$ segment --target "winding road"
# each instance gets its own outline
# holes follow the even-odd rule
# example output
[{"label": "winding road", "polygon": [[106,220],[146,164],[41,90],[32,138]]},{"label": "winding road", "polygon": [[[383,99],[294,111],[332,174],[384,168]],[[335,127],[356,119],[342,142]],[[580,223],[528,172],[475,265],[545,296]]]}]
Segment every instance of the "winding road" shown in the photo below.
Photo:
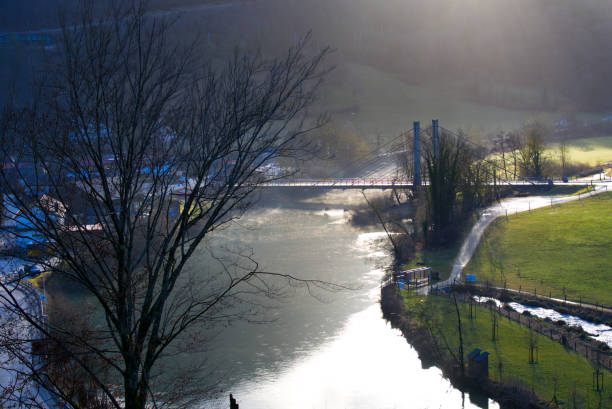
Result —
[{"label": "winding road", "polygon": [[[503,200],[497,204],[484,209],[463,244],[453,264],[449,278],[430,287],[424,288],[424,292],[428,292],[430,289],[441,288],[448,286],[459,279],[463,270],[472,257],[477,247],[486,228],[498,217],[527,211],[535,209],[576,200],[608,191],[608,185],[612,186],[612,181],[601,181],[600,173],[591,177],[579,180],[587,184],[592,183],[595,189],[590,192],[574,196],[540,196],[516,197]],[[561,183],[554,186],[563,186],[568,184]]]}]

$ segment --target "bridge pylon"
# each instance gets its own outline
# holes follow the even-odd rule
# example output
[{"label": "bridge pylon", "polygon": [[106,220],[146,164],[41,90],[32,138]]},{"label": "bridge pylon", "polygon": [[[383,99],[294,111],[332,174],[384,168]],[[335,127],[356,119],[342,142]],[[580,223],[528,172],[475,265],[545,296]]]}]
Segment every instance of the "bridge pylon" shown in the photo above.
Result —
[{"label": "bridge pylon", "polygon": [[439,154],[439,121],[437,120],[432,120],[432,139],[434,158],[437,161]]},{"label": "bridge pylon", "polygon": [[413,125],[413,135],[414,139],[413,148],[414,159],[413,164],[414,171],[413,178],[413,187],[416,188],[422,184],[421,175],[421,163],[420,140],[420,122],[415,121]]}]

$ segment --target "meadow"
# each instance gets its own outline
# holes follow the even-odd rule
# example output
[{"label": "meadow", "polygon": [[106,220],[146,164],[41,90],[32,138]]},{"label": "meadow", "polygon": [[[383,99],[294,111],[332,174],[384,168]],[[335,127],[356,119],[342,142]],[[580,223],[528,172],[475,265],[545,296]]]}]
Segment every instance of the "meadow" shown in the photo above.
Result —
[{"label": "meadow", "polygon": [[464,270],[464,274],[475,274],[478,281],[561,298],[607,305],[611,305],[612,284],[610,272],[612,237],[612,193],[604,193],[593,197],[509,216],[498,218],[486,230],[474,255]]},{"label": "meadow", "polygon": [[[468,304],[458,301],[462,325],[464,352],[466,356],[476,347],[489,352],[489,379],[510,383],[520,383],[526,390],[533,391],[542,401],[551,402],[554,396],[566,404],[561,407],[602,408],[612,406],[612,398],[607,391],[601,393],[594,390],[592,383],[594,368],[590,361],[558,343],[533,331],[526,326],[502,317],[495,310],[495,306],[492,311],[486,306],[474,305],[471,317]],[[445,296],[423,296],[403,291],[405,306],[410,316],[429,328],[443,350],[450,350],[457,356],[459,349],[459,342],[456,311],[453,299]],[[497,315],[498,326],[496,340],[492,339],[492,316]],[[535,363],[529,363],[530,344],[535,346],[534,351]],[[610,371],[604,370],[604,378],[608,383],[612,376]]]},{"label": "meadow", "polygon": [[[602,163],[612,161],[612,136],[603,136],[590,138],[577,139],[569,140],[567,144],[568,150],[567,152],[570,162],[583,163],[593,166],[596,166]],[[545,153],[552,158],[557,159],[559,155],[559,144],[550,144]]]}]

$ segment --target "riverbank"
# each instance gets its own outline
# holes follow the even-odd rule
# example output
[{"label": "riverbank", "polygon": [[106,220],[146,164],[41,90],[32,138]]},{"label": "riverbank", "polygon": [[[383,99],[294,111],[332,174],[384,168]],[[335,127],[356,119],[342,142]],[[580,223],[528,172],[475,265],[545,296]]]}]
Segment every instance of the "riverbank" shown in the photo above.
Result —
[{"label": "riverbank", "polygon": [[472,379],[462,374],[460,367],[450,354],[444,352],[441,348],[439,340],[435,336],[432,328],[425,325],[410,313],[405,307],[403,298],[395,286],[391,285],[381,289],[381,306],[383,317],[389,321],[393,327],[399,329],[407,340],[416,350],[424,366],[436,366],[441,369],[445,377],[450,380],[453,385],[461,390],[487,396],[497,401],[502,409],[519,409],[523,408],[536,409],[546,409],[546,405],[538,399],[527,389],[518,383],[506,384],[489,379],[483,380]]},{"label": "riverbank", "polygon": [[[524,317],[517,313],[504,315],[494,309],[467,300],[459,300],[456,306],[447,298],[434,295],[409,295],[394,289],[385,291],[381,296],[383,311],[423,356],[444,371],[445,375],[457,383],[477,388],[500,402],[503,407],[557,407],[563,402],[572,402],[573,407],[597,408],[612,407],[612,395],[607,395],[595,381],[603,373],[607,379],[611,377],[610,371],[602,368],[598,361],[599,356],[588,355],[601,346],[585,339],[585,333],[572,337],[557,328],[551,334],[554,324],[548,323],[531,327],[533,321],[530,316],[524,315],[525,325],[518,322]],[[461,277],[461,273],[470,260],[489,224],[501,216],[527,217],[517,213],[549,206],[557,210],[559,204],[580,199],[580,196],[553,196],[544,195],[528,197],[521,196],[503,201],[482,211],[455,259],[449,280],[434,285],[433,289],[449,286]],[[473,348],[481,348],[490,352],[489,365],[492,375],[480,383],[462,376],[458,356],[467,355]],[[457,329],[459,319],[463,321],[465,348],[461,355],[458,348]],[[596,315],[594,309],[585,309],[582,315],[597,320],[608,320],[607,316]],[[608,189],[603,185],[597,185],[594,191],[586,193],[582,198],[603,192]],[[497,334],[498,327],[502,334],[501,340]]]},{"label": "riverbank", "polygon": [[[593,390],[592,376],[595,369],[591,362],[558,342],[553,341],[526,325],[529,318],[525,316],[523,326],[499,314],[497,309],[471,302],[462,294],[431,295],[427,296],[397,290],[393,285],[381,291],[381,307],[386,318],[396,327],[400,329],[406,338],[415,348],[423,361],[441,368],[445,376],[463,390],[475,390],[497,400],[502,408],[547,408],[571,402],[578,408],[603,408],[612,406],[612,399],[606,390]],[[483,379],[472,378],[461,373],[461,356],[468,362],[467,356],[475,347],[489,352],[488,363],[488,375]],[[599,368],[605,379],[610,379],[612,372]]]}]

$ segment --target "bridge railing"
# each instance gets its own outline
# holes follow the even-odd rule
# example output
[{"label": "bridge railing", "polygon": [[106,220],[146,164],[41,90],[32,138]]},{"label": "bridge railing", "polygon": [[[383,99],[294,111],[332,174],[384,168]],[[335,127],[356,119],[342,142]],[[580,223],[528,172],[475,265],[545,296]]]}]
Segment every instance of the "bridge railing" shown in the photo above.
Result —
[{"label": "bridge railing", "polygon": [[333,186],[342,187],[365,186],[383,186],[387,187],[396,186],[404,186],[412,184],[412,180],[404,180],[385,178],[340,178],[338,179],[301,179],[267,182],[261,183],[260,186],[267,187],[306,187],[310,186],[315,187],[329,187]]}]

